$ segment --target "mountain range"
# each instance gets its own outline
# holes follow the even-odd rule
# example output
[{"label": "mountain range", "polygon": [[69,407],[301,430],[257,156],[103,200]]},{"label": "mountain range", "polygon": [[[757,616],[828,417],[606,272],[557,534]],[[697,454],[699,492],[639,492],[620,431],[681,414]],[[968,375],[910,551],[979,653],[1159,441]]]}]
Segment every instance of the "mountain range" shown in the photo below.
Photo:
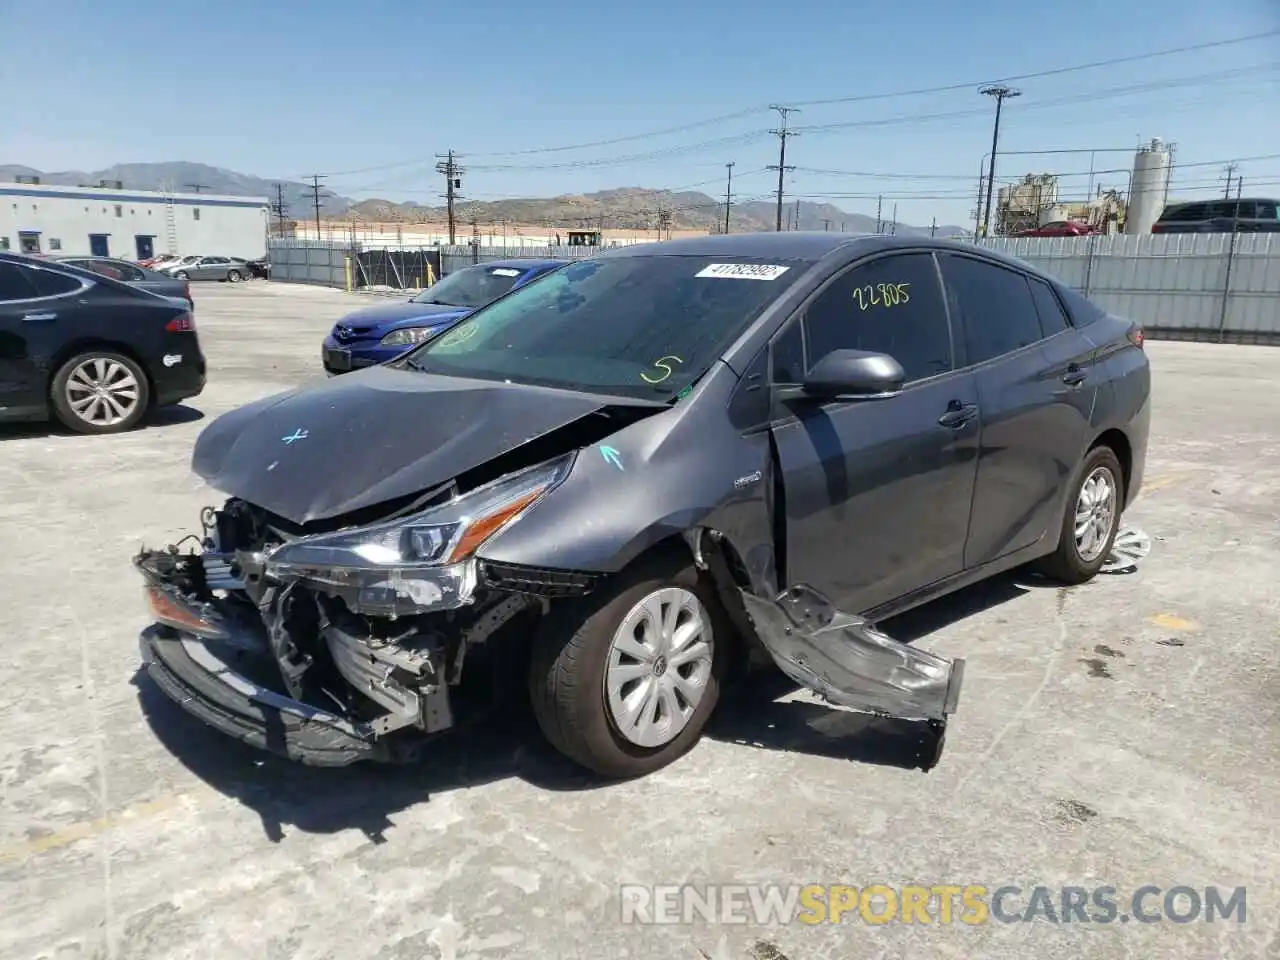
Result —
[{"label": "mountain range", "polygon": [[[501,223],[558,226],[598,226],[621,229],[654,229],[662,218],[671,229],[723,229],[724,202],[704,193],[631,187],[599,191],[588,194],[478,202],[460,200],[455,211],[462,224],[487,225]],[[97,171],[42,171],[26,166],[0,164],[0,181],[12,181],[20,177],[38,177],[41,184],[98,186],[101,181],[121,182],[124,189],[211,193],[263,197],[275,204],[278,184],[288,217],[305,221],[315,214],[312,186],[296,180],[273,180],[189,161],[119,164]],[[375,222],[410,222],[441,221],[446,208],[380,199],[353,200],[324,189],[321,184],[320,213],[323,218]],[[802,230],[876,232],[877,218],[845,211],[834,205],[801,200],[785,205],[783,221],[787,228]],[[776,205],[770,201],[735,202],[730,213],[731,232],[769,231],[776,227]],[[935,230],[938,237],[964,235],[964,227],[940,224]],[[928,234],[931,228],[898,224],[895,232],[912,235]],[[880,227],[886,233],[895,228],[887,220]]]}]

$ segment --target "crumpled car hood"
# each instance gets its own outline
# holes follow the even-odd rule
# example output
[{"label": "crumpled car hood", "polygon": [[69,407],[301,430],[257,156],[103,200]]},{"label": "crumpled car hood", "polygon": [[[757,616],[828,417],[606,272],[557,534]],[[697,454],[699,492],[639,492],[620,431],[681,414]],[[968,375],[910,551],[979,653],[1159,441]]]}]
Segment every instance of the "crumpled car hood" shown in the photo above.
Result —
[{"label": "crumpled car hood", "polygon": [[193,453],[192,468],[208,485],[299,524],[333,517],[429,489],[538,437],[612,404],[611,398],[527,386],[438,376],[379,365],[266,398],[222,415],[200,434]]}]

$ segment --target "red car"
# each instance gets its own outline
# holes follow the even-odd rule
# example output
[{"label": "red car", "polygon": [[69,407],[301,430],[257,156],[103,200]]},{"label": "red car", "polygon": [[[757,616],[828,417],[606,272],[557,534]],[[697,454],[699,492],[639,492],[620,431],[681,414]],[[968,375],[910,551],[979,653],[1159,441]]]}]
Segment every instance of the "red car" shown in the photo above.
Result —
[{"label": "red car", "polygon": [[1099,231],[1088,223],[1077,221],[1056,221],[1031,229],[1011,234],[1016,237],[1058,237],[1083,236],[1097,234]]}]

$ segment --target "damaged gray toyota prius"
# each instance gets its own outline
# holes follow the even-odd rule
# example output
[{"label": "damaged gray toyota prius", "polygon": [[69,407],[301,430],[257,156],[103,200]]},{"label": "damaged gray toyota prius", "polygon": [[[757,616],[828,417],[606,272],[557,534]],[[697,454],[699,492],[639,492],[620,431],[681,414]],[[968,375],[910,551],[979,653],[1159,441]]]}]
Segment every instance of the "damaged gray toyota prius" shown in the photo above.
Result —
[{"label": "damaged gray toyota prius", "polygon": [[792,233],[710,237],[608,250],[514,291],[392,362],[269,397],[221,416],[196,441],[193,470],[229,500],[204,512],[199,550],[145,550],[136,557],[153,620],[140,639],[147,672],[175,702],[213,727],[264,749],[319,766],[418,757],[424,741],[527,689],[543,733],[564,754],[607,777],[635,777],[668,764],[696,743],[733,665],[770,659],[793,680],[841,707],[915,722],[935,738],[920,767],[936,764],[947,721],[957,706],[964,664],[896,641],[874,626],[882,618],[1027,562],[1065,584],[1088,581],[1106,562],[1121,514],[1140,488],[1147,446],[1150,376],[1140,327],[1108,313],[1025,263],[978,247],[903,237]]}]

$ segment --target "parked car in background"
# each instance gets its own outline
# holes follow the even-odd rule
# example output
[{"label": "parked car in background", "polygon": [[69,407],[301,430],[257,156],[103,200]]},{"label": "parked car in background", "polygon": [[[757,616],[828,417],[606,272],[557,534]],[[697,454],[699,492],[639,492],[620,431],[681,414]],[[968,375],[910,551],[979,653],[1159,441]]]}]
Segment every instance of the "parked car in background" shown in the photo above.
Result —
[{"label": "parked car in background", "polygon": [[1011,234],[1015,237],[1070,237],[1095,235],[1101,233],[1097,228],[1083,221],[1056,221],[1033,228]]},{"label": "parked car in background", "polygon": [[469,266],[456,271],[407,301],[384,303],[349,314],[338,321],[322,343],[322,362],[327,373],[334,375],[392,360],[417,344],[450,328],[474,310],[562,266],[568,261],[549,259],[511,259]]},{"label": "parked car in background", "polygon": [[0,252],[0,420],[46,420],[53,417],[72,430],[87,434],[117,433],[134,427],[151,409],[200,395],[205,385],[206,366],[190,309],[178,301],[73,265]]},{"label": "parked car in background", "polygon": [[265,257],[250,260],[238,257],[230,258],[237,263],[244,264],[248,272],[248,276],[257,278],[266,279],[270,279],[270,261]]},{"label": "parked car in background", "polygon": [[72,265],[161,295],[186,300],[190,306],[194,306],[189,287],[189,281],[157,271],[144,268],[139,264],[113,258],[76,256],[51,256],[53,261]]},{"label": "parked car in background", "polygon": [[204,256],[186,257],[178,263],[162,267],[161,271],[171,276],[186,280],[215,280],[236,283],[248,278],[251,272],[243,261],[236,261],[228,256]]},{"label": "parked car in background", "polygon": [[613,778],[659,770],[696,744],[733,666],[762,653],[792,679],[844,708],[914,721],[937,732],[931,767],[960,694],[963,665],[877,631],[877,621],[1031,561],[1062,584],[1086,583],[1107,563],[1122,514],[1141,488],[1149,434],[1151,378],[1140,325],[1107,312],[1030,264],[980,247],[921,238],[786,232],[703,237],[613,249],[514,290],[393,362],[279,393],[222,415],[198,437],[192,470],[227,499],[202,515],[201,547],[145,549],[135,557],[155,623],[142,634],[143,659],[160,689],[203,722],[258,747],[319,765],[412,756],[431,734],[472,719],[506,698],[527,698],[548,741],[579,764]]},{"label": "parked car in background", "polygon": [[1193,233],[1280,232],[1280,200],[1273,198],[1243,198],[1175,203],[1167,205],[1152,228],[1153,234]]}]

